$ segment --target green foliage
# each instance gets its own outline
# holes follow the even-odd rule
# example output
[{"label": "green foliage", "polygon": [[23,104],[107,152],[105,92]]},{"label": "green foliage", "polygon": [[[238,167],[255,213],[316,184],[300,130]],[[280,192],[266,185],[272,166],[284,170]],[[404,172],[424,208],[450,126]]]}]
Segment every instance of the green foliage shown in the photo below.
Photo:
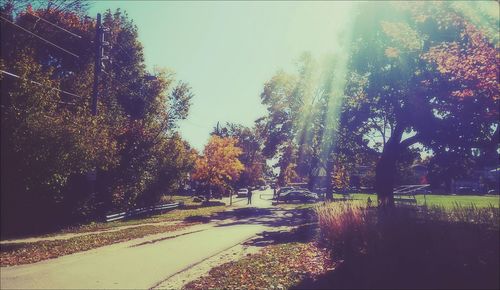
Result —
[{"label": "green foliage", "polygon": [[[354,32],[358,35],[353,44],[353,54],[350,65],[351,80],[347,83],[346,92],[351,100],[347,103],[349,115],[354,119],[352,130],[361,132],[370,147],[378,151],[381,156],[377,165],[375,187],[389,204],[393,186],[401,169],[408,168],[420,156],[412,145],[419,144],[433,152],[436,160],[431,161],[434,179],[445,177],[447,183],[453,176],[457,177],[466,170],[467,160],[471,160],[473,148],[479,148],[483,153],[492,152],[497,145],[498,125],[498,87],[492,84],[497,83],[496,68],[498,57],[498,48],[489,42],[485,30],[472,24],[466,17],[457,12],[451,3],[428,3],[405,5],[390,7],[380,3],[366,5],[360,15]],[[437,173],[439,167],[448,175]],[[398,176],[402,182],[407,174]]]},{"label": "green foliage", "polygon": [[[195,153],[176,131],[178,121],[187,117],[192,96],[190,88],[187,84],[176,80],[172,72],[165,70],[147,71],[144,62],[142,47],[138,39],[137,29],[124,13],[107,11],[103,16],[103,24],[111,29],[106,39],[112,45],[105,52],[113,62],[107,64],[98,87],[99,96],[97,117],[90,114],[90,103],[92,92],[95,51],[90,41],[94,39],[95,23],[84,17],[86,4],[79,1],[51,1],[45,6],[39,3],[29,6],[9,2],[2,6],[2,12],[11,15],[12,21],[40,35],[49,35],[60,40],[57,44],[80,56],[76,58],[39,41],[2,20],[2,69],[20,76],[21,80],[2,74],[2,148],[1,155],[2,189],[2,210],[6,218],[2,218],[2,232],[27,232],[46,229],[50,225],[57,227],[63,224],[99,219],[105,212],[158,202],[164,194],[173,193],[183,187],[194,165]],[[38,15],[83,37],[77,39],[54,27],[36,22],[37,18],[29,14]],[[93,189],[85,176],[96,169],[97,181]],[[52,88],[70,92],[78,96],[62,93]]]}]

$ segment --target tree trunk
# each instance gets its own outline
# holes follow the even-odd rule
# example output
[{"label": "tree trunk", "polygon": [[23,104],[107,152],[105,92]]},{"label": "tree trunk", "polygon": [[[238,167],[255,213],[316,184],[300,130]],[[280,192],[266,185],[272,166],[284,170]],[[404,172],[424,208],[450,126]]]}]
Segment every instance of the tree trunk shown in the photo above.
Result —
[{"label": "tree trunk", "polygon": [[206,196],[206,201],[208,202],[212,196],[212,187],[213,186],[209,185],[209,190]]},{"label": "tree trunk", "polygon": [[389,207],[393,207],[394,205],[393,187],[394,187],[396,172],[396,164],[398,156],[398,142],[388,143],[384,149],[382,155],[377,164],[376,169],[375,184],[375,188],[378,198],[378,206],[384,208]]}]

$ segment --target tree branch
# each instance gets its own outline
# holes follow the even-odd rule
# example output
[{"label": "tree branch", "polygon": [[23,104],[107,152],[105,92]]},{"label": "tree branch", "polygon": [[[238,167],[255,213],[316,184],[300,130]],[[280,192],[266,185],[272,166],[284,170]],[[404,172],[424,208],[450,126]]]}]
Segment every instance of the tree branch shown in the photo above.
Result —
[{"label": "tree branch", "polygon": [[419,142],[421,137],[421,134],[418,134],[417,132],[417,134],[402,141],[401,142],[400,144],[402,148],[406,148],[414,144]]}]

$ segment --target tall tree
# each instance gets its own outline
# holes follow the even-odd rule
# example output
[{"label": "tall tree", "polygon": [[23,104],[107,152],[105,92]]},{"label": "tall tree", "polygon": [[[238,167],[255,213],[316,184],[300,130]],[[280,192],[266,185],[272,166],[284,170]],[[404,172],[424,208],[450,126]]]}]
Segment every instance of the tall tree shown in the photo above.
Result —
[{"label": "tall tree", "polygon": [[475,147],[488,147],[498,143],[498,92],[491,84],[498,83],[494,67],[498,60],[498,48],[491,44],[479,29],[445,3],[427,3],[398,10],[378,4],[369,4],[360,18],[356,32],[359,36],[354,45],[352,68],[353,74],[360,76],[366,80],[359,103],[355,105],[358,112],[355,117],[363,121],[358,123],[368,127],[370,131],[377,131],[382,142],[380,159],[377,164],[375,186],[382,206],[393,206],[393,188],[395,180],[397,164],[401,159],[402,153],[412,146],[419,143],[437,153],[453,151],[465,155]]},{"label": "tall tree", "polygon": [[[279,72],[269,81],[265,85],[261,97],[261,101],[267,108],[268,114],[265,118],[265,145],[263,152],[265,156],[279,158],[280,160],[277,164],[282,172],[289,167],[291,161],[294,165],[294,171],[298,174],[298,178],[313,185],[313,173],[318,166],[328,163],[329,155],[334,143],[332,136],[337,127],[336,119],[338,107],[336,103],[340,98],[334,84],[336,76],[331,68],[335,66],[337,59],[328,57],[321,65],[306,52],[300,58],[297,67],[297,73],[293,74],[283,72]],[[334,114],[334,118],[329,117]]]}]

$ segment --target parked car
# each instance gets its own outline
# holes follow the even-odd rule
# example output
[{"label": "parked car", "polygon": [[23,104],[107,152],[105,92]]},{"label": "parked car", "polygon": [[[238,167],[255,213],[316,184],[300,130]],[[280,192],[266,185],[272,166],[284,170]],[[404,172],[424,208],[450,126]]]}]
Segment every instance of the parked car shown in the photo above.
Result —
[{"label": "parked car", "polygon": [[278,196],[280,196],[288,191],[295,189],[294,187],[284,187],[280,188],[277,192]]},{"label": "parked car", "polygon": [[472,187],[468,186],[461,186],[463,187],[458,187],[455,192],[455,193],[460,194],[473,194],[478,193],[478,190]]},{"label": "parked car", "polygon": [[314,202],[319,200],[319,196],[315,193],[305,190],[292,190],[285,193],[281,196],[279,200],[286,203],[289,202],[297,201],[302,202]]},{"label": "parked car", "polygon": [[249,190],[246,188],[242,188],[238,190],[237,193],[237,197],[247,197]]}]

